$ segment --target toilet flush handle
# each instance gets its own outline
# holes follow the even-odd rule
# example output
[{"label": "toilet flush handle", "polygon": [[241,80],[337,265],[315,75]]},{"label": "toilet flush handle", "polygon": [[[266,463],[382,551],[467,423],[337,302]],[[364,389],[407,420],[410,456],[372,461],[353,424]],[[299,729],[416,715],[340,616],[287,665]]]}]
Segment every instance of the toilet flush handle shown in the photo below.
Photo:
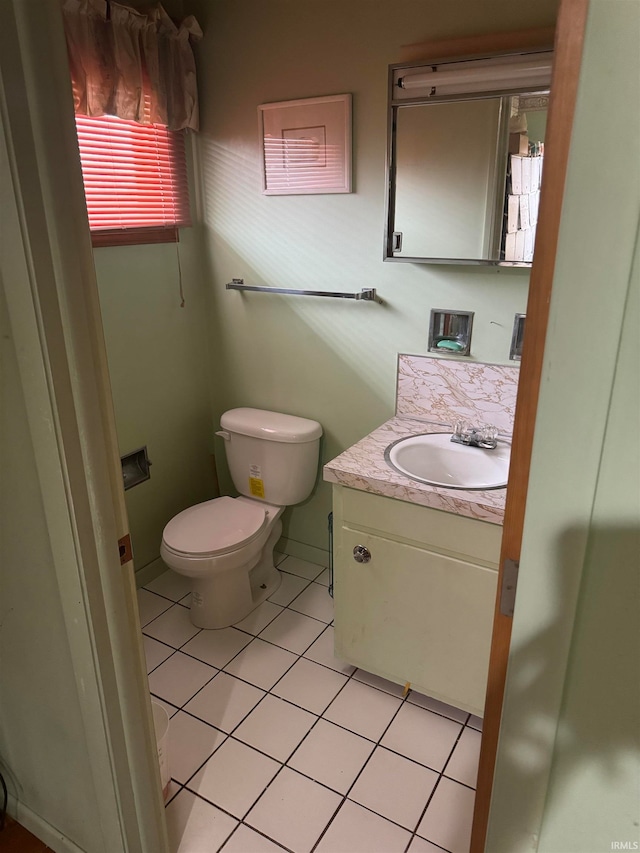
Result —
[{"label": "toilet flush handle", "polygon": [[222,431],[217,431],[215,434],[224,438],[224,440],[229,441],[231,437],[231,433],[225,430],[220,430]]}]

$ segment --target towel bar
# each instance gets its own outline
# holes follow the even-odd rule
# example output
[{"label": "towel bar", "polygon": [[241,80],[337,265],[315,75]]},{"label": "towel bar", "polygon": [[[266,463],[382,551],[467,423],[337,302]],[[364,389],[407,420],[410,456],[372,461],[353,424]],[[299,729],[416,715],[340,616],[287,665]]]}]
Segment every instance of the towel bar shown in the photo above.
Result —
[{"label": "towel bar", "polygon": [[245,291],[259,292],[279,294],[313,296],[360,300],[361,301],[375,301],[379,303],[384,301],[377,296],[375,288],[363,288],[360,292],[354,293],[323,291],[307,290],[284,288],[275,288],[264,286],[257,286],[245,285],[243,279],[238,279],[234,278],[231,282],[226,284],[226,289]]}]

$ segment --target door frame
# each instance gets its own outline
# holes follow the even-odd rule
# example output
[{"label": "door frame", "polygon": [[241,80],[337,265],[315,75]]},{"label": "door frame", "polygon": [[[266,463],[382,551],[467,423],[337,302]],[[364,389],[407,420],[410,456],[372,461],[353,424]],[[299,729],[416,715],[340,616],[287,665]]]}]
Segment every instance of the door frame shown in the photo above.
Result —
[{"label": "door frame", "polygon": [[[96,850],[168,853],[168,846],[155,739],[137,608],[132,560],[121,565],[118,543],[128,527],[94,264],[75,135],[70,78],[59,3],[54,0],[34,4],[11,0],[0,5],[0,130],[4,133],[2,165],[4,246],[1,269],[53,557],[53,570],[59,590],[101,823],[97,828]],[[64,837],[64,827],[52,828],[20,802],[11,802],[21,821],[57,850],[77,850],[72,839]]]},{"label": "door frame", "polygon": [[501,593],[504,581],[504,566],[507,559],[519,563],[521,551],[531,457],[560,224],[589,0],[561,0],[555,36],[554,63],[545,146],[545,165],[541,193],[540,211],[526,313],[526,328],[520,372],[503,530],[485,709],[471,841],[471,853],[484,853],[507,673],[513,616],[501,613]]}]

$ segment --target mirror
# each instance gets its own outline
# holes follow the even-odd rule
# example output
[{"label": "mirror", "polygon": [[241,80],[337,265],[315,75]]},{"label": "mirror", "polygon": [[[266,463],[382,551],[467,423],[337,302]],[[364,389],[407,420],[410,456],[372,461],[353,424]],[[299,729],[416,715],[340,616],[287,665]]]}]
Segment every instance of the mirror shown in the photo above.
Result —
[{"label": "mirror", "polygon": [[542,172],[552,52],[542,52],[414,66],[390,66],[388,181],[387,216],[384,259],[393,261],[531,267]]}]

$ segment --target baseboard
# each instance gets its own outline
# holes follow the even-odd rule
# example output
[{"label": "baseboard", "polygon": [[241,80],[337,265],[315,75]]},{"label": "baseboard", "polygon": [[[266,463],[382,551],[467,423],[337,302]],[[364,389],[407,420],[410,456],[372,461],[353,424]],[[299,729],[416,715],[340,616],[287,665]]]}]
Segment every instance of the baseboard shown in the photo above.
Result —
[{"label": "baseboard", "polygon": [[138,589],[146,585],[165,572],[169,568],[164,563],[160,557],[135,572],[135,584]]},{"label": "baseboard", "polygon": [[328,550],[323,549],[283,537],[276,544],[275,550],[307,561],[325,567],[329,567],[329,554]]},{"label": "baseboard", "polygon": [[18,801],[13,795],[9,794],[8,799],[8,814],[35,836],[57,853],[86,853],[72,841],[33,811],[23,803]]}]

